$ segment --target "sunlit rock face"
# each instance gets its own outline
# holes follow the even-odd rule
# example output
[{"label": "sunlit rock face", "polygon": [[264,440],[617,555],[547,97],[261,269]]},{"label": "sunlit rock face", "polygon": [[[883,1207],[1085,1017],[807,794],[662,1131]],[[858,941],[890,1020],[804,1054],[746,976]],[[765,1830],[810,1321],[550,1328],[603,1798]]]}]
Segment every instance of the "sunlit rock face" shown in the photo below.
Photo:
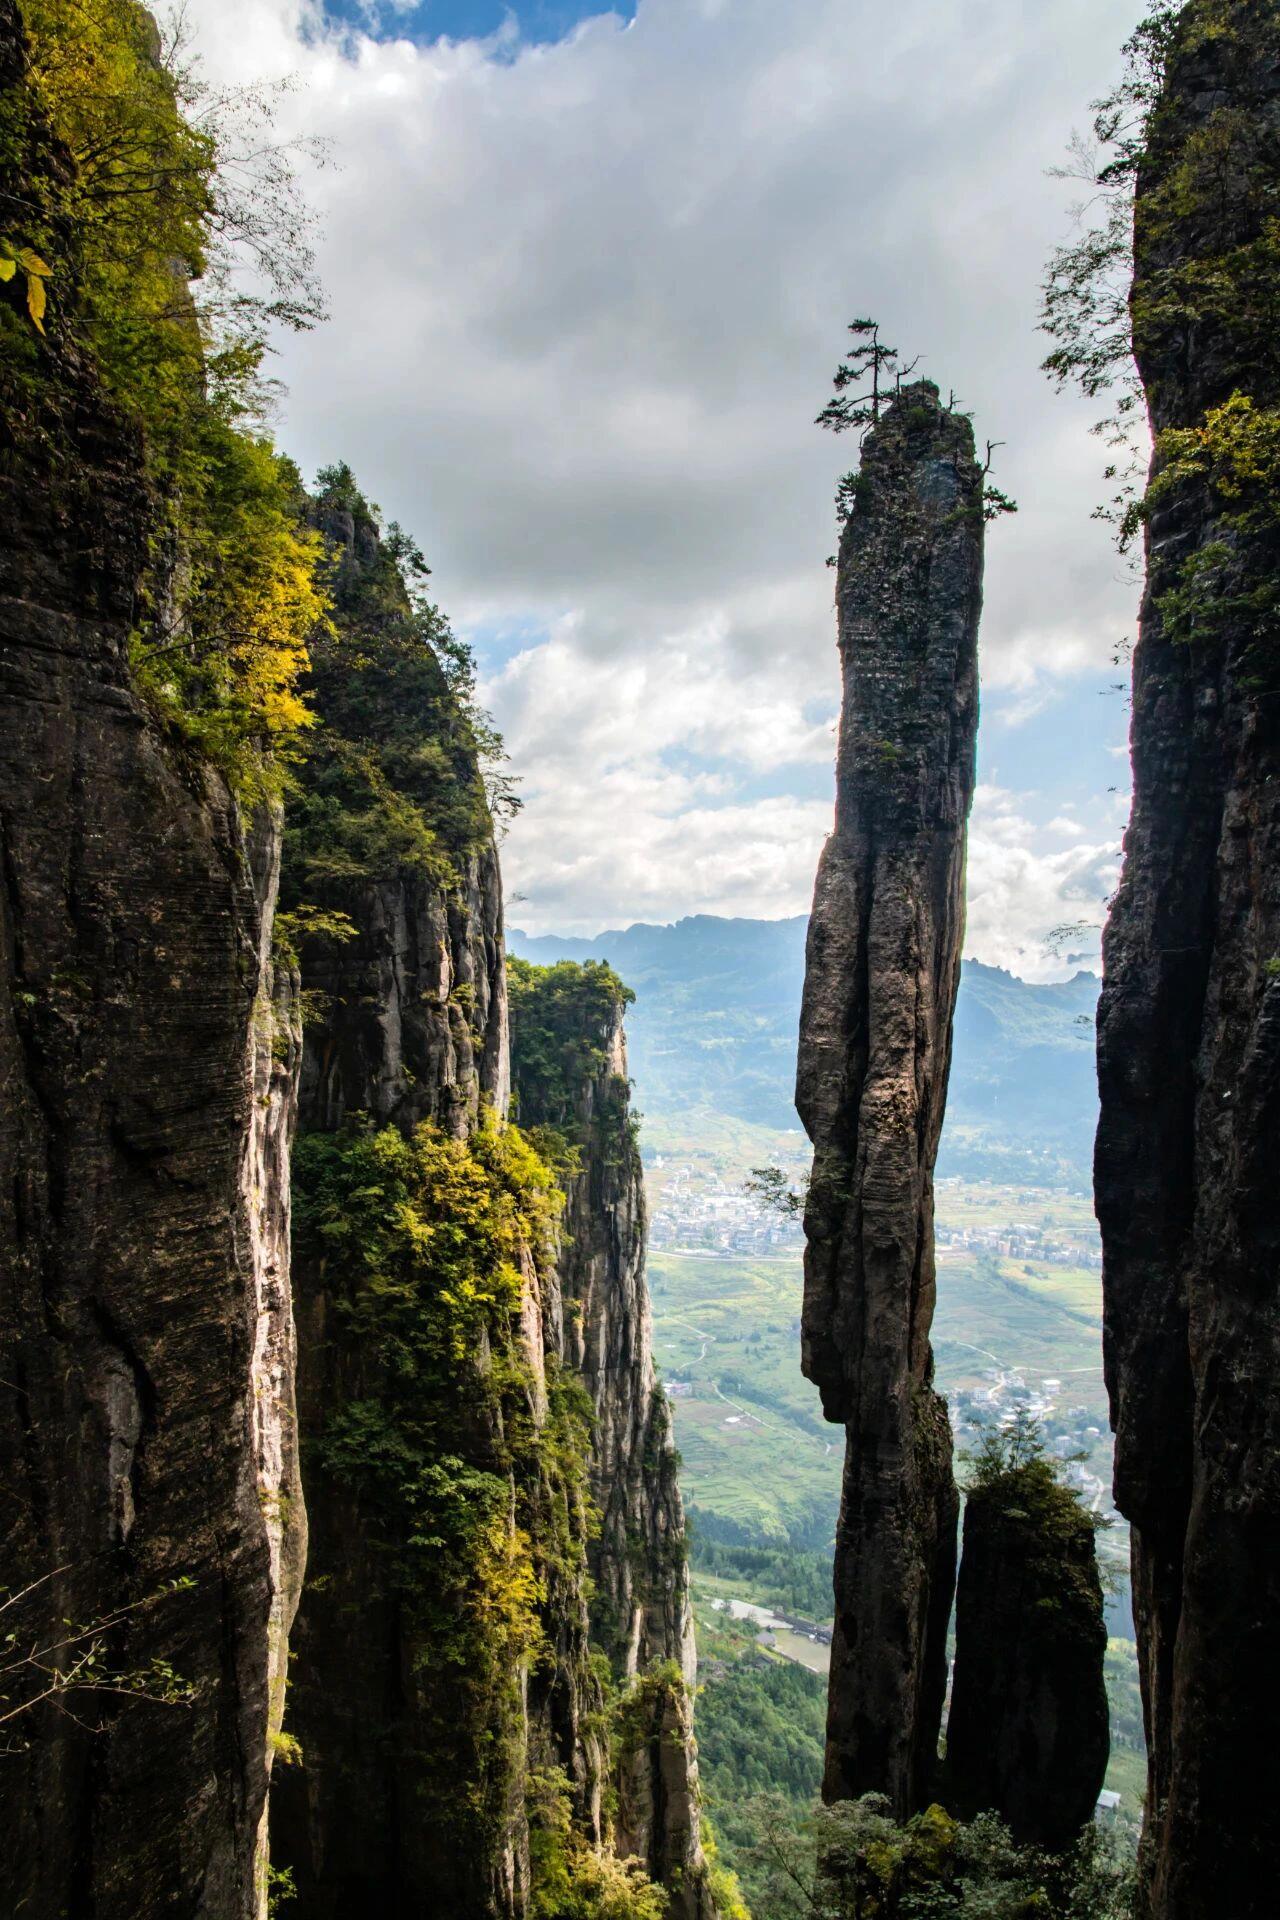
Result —
[{"label": "sunlit rock face", "polygon": [[[1132,1528],[1134,1606],[1149,1733],[1143,1900],[1160,1920],[1270,1912],[1264,1840],[1274,1821],[1276,1778],[1271,1703],[1279,1687],[1280,1325],[1275,1283],[1280,1221],[1280,845],[1280,717],[1273,630],[1262,610],[1276,571],[1260,547],[1222,524],[1239,504],[1192,480],[1163,495],[1147,524],[1148,578],[1135,657],[1132,733],[1134,796],[1123,873],[1106,932],[1098,1050],[1101,1109],[1094,1176],[1104,1249],[1104,1352],[1116,1434],[1115,1494]],[[1240,391],[1262,410],[1280,402],[1274,325],[1247,276],[1280,175],[1280,28],[1271,5],[1191,3],[1180,20],[1138,182],[1133,313],[1138,362],[1155,431],[1196,427]],[[1191,643],[1170,632],[1165,597],[1215,544],[1226,566],[1211,633]]]},{"label": "sunlit rock face", "polygon": [[[697,1671],[688,1583],[685,1525],[669,1403],[657,1380],[652,1353],[652,1313],[645,1268],[646,1213],[642,1170],[631,1113],[623,1008],[619,1003],[595,1018],[585,1015],[573,1055],[591,1063],[568,1089],[579,1168],[565,1179],[566,1204],[557,1267],[563,1364],[579,1376],[590,1395],[594,1416],[589,1472],[601,1528],[590,1549],[592,1638],[608,1655],[616,1682],[641,1682],[613,1755],[617,1804],[613,1843],[620,1854],[641,1859],[653,1879],[669,1890],[673,1920],[707,1920],[713,1913],[701,1843],[697,1763],[691,1694]],[[522,1075],[522,1000],[517,994],[512,1017],[513,1086],[522,1123],[535,1126],[563,1117],[543,1109],[533,1075]]]},{"label": "sunlit rock face", "polygon": [[969,421],[943,407],[932,383],[916,383],[895,396],[865,440],[854,504],[841,538],[836,592],[843,679],[835,828],[820,862],[808,939],[796,1103],[815,1150],[807,1212],[802,1367],[819,1388],[826,1418],[846,1426],[847,1452],[835,1562],[835,1614],[824,1794],[830,1800],[881,1791],[903,1817],[931,1793],[946,1680],[945,1638],[955,1579],[957,1503],[946,1405],[935,1392],[929,1332],[934,1308],[933,1171],[943,1116],[963,932],[965,829],[973,792],[983,543],[982,484]]}]

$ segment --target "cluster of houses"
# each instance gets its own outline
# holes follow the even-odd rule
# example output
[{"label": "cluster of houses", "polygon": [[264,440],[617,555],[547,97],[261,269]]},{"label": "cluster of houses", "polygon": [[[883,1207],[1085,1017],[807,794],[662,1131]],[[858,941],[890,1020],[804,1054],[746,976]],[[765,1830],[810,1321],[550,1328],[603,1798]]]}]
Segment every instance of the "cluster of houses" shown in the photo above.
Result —
[{"label": "cluster of houses", "polygon": [[695,1177],[691,1166],[666,1166],[659,1155],[650,1169],[651,1192],[655,1192],[650,1215],[650,1244],[656,1248],[732,1257],[756,1257],[796,1252],[803,1248],[803,1235],[799,1220],[779,1216],[754,1204],[740,1182],[732,1185],[716,1174]]},{"label": "cluster of houses", "polygon": [[990,1227],[975,1226],[949,1227],[941,1223],[934,1231],[940,1260],[955,1259],[971,1253],[986,1253],[1008,1259],[1034,1260],[1046,1264],[1101,1270],[1101,1249],[1095,1228],[1064,1239],[1042,1227],[1023,1221],[1014,1221]]}]

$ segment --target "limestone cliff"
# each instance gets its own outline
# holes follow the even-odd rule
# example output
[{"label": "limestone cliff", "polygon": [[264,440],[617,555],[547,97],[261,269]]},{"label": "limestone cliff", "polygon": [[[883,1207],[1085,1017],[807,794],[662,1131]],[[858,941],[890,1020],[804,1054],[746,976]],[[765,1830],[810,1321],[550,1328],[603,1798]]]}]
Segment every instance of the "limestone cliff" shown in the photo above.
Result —
[{"label": "limestone cliff", "polygon": [[1134,666],[1133,805],[1122,878],[1106,931],[1098,1042],[1101,1112],[1094,1179],[1104,1250],[1105,1359],[1116,1435],[1115,1499],[1132,1524],[1134,1599],[1148,1725],[1150,1777],[1143,1853],[1148,1911],[1164,1920],[1259,1915],[1273,1906],[1266,1849],[1276,1793],[1271,1703],[1280,1680],[1275,1620],[1280,1609],[1280,1325],[1274,1283],[1280,1200],[1275,1174],[1280,1120],[1280,683],[1276,668],[1276,463],[1263,441],[1276,430],[1280,369],[1269,295],[1276,282],[1274,203],[1280,179],[1280,27],[1273,5],[1192,2],[1178,19],[1137,177],[1134,340],[1157,446],[1146,510],[1148,576]]},{"label": "limestone cliff", "polygon": [[903,1818],[931,1793],[946,1680],[945,1638],[954,1584],[957,1505],[946,1404],[935,1394],[929,1333],[935,1297],[932,1175],[943,1115],[962,940],[965,827],[973,790],[983,538],[983,485],[967,420],[943,408],[931,382],[905,387],[866,436],[851,512],[841,538],[836,592],[844,691],[839,743],[835,829],[822,854],[809,930],[796,1103],[815,1150],[808,1206],[801,1360],[829,1419],[846,1425],[847,1451],[835,1561],[835,1616],[824,1793],[828,1800],[881,1791]]},{"label": "limestone cliff", "polygon": [[608,1655],[615,1682],[631,1689],[614,1755],[618,1803],[614,1842],[618,1853],[642,1859],[651,1877],[670,1890],[673,1920],[697,1920],[713,1911],[702,1850],[691,1700],[696,1660],[688,1587],[684,1520],[668,1400],[656,1380],[645,1259],[646,1222],[643,1177],[630,1109],[624,1025],[625,989],[605,966],[539,968],[512,960],[512,1073],[516,1107],[522,1125],[556,1130],[570,1152],[562,1173],[566,1202],[557,1263],[564,1366],[585,1383],[594,1413],[588,1472],[601,1527],[590,1549],[592,1638]]},{"label": "limestone cliff", "polygon": [[[0,1909],[39,1920],[77,1912],[108,1920],[164,1915],[243,1920],[261,1911],[260,1841],[302,1532],[294,1439],[286,1168],[297,1060],[290,977],[269,958],[280,836],[269,815],[248,831],[223,777],[159,731],[135,693],[126,656],[155,517],[137,433],[108,402],[66,323],[73,289],[62,285],[62,324],[40,361],[40,433],[4,375],[0,534],[0,1166],[0,1551],[9,1657],[41,1656],[6,1675],[0,1791]],[[7,116],[0,221],[64,155],[17,106],[26,64],[15,7],[0,0],[0,78]],[[13,155],[13,126],[26,127],[27,150]]]},{"label": "limestone cliff", "polygon": [[549,1173],[503,1119],[508,1095],[507,1011],[499,870],[463,691],[447,679],[448,635],[432,609],[408,596],[400,553],[340,470],[315,510],[336,559],[337,646],[317,646],[314,695],[327,729],[305,772],[288,833],[288,924],[299,941],[308,1014],[296,1190],[299,1407],[312,1529],[308,1580],[294,1638],[288,1725],[302,1750],[273,1815],[273,1858],[294,1873],[302,1916],[429,1909],[466,1917],[524,1913],[530,1890],[529,1812],[555,1832],[563,1778],[576,1833],[595,1839],[601,1827],[600,1696],[587,1655],[585,1416],[559,1366],[563,1342],[554,1261],[556,1200]]},{"label": "limestone cliff", "polygon": [[947,1727],[946,1796],[950,1811],[968,1817],[993,1809],[1006,1821],[1017,1841],[1059,1851],[1071,1846],[1092,1818],[1107,1769],[1110,1731],[1103,1668],[1107,1638],[1093,1524],[1073,1492],[1058,1481],[1050,1463],[1042,1458],[969,1487],[966,1493],[963,1554],[957,1592],[954,1671]]}]

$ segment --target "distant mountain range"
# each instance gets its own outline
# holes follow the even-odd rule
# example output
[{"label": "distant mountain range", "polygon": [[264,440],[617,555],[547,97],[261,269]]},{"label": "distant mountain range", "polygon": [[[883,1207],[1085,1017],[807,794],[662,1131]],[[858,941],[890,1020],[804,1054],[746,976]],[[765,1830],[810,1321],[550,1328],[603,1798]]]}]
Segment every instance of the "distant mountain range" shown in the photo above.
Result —
[{"label": "distant mountain range", "polygon": [[[703,1107],[760,1125],[782,1129],[798,1125],[792,1101],[807,919],[803,916],[769,921],[698,915],[667,925],[638,924],[587,939],[509,932],[510,950],[537,963],[606,958],[638,995],[628,1019],[631,1068],[642,1108],[654,1115]],[[970,960],[963,967],[947,1119],[939,1172],[1087,1188],[1097,1105],[1093,1034],[1099,980],[1083,971],[1064,983],[1036,984]]]}]

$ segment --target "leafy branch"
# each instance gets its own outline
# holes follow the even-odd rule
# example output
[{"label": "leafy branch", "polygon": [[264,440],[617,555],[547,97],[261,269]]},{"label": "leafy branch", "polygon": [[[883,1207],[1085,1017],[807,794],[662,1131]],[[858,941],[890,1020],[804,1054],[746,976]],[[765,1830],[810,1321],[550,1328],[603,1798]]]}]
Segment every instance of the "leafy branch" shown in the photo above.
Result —
[{"label": "leafy branch", "polygon": [[34,327],[41,335],[45,335],[44,318],[47,306],[47,294],[45,282],[52,274],[52,268],[33,250],[10,239],[0,238],[0,284],[12,281],[20,268],[25,275],[27,312]]},{"label": "leafy branch", "polygon": [[[51,1582],[74,1570],[69,1564],[46,1573],[16,1592],[5,1590],[0,1601],[0,1730],[8,1729],[47,1704],[88,1732],[100,1732],[103,1726],[84,1717],[83,1700],[103,1697],[168,1706],[190,1706],[197,1689],[159,1656],[142,1666],[122,1668],[112,1662],[109,1645],[127,1621],[178,1592],[190,1590],[196,1584],[191,1577],[178,1577],[142,1599],[104,1613],[85,1625],[67,1619],[30,1631],[10,1621],[20,1621],[22,1609]],[[20,1736],[0,1731],[0,1757],[23,1752],[29,1743]]]}]

